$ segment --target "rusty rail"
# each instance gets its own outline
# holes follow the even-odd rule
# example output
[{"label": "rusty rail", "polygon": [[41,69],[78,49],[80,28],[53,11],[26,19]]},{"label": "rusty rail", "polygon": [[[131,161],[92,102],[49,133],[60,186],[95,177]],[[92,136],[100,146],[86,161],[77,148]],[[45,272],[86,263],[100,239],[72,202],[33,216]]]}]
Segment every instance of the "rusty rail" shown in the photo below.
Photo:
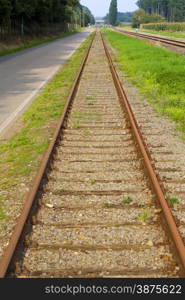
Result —
[{"label": "rusty rail", "polygon": [[[47,175],[48,170],[52,168],[52,162],[55,157],[55,149],[60,140],[61,132],[65,127],[70,109],[73,103],[85,65],[89,55],[93,40],[92,40],[81,66],[80,70],[73,86],[72,90],[65,107],[64,112],[59,122],[50,145],[43,158],[41,165],[35,178],[22,212],[13,233],[9,244],[5,251],[2,261],[0,263],[0,278],[5,277],[9,266],[22,233],[24,226],[36,197],[39,189],[41,186],[43,178]],[[134,134],[141,152],[152,183],[157,196],[160,203],[167,223],[181,261],[183,268],[185,268],[185,248],[179,232],[167,203],[151,162],[149,154],[142,136],[127,98],[120,81],[109,52],[102,35],[102,39],[106,55],[108,59],[110,68],[120,101],[127,113]]]},{"label": "rusty rail", "polygon": [[60,140],[60,136],[63,129],[67,120],[68,115],[77,91],[81,76],[83,72],[93,42],[93,38],[81,64],[80,70],[73,85],[72,89],[65,106],[64,111],[57,125],[57,127],[51,142],[48,149],[44,155],[39,169],[32,184],[30,191],[26,200],[21,214],[18,220],[13,232],[8,246],[5,250],[4,255],[0,263],[0,278],[6,277],[5,276],[8,268],[19,240],[21,236],[24,226],[35,199],[43,178],[47,174],[47,170],[53,168],[51,167],[55,152],[55,148]]},{"label": "rusty rail", "polygon": [[119,29],[115,28],[117,29],[114,29],[114,31],[127,35],[133,36],[136,37],[140,37],[146,39],[157,41],[174,46],[181,47],[181,48],[185,48],[185,42],[167,38],[159,37],[151,35],[138,33],[127,31]]},{"label": "rusty rail", "polygon": [[106,55],[108,59],[110,68],[112,75],[119,97],[121,104],[125,109],[128,116],[131,127],[143,158],[145,163],[146,168],[159,202],[161,207],[172,238],[176,247],[177,252],[181,261],[183,267],[185,270],[185,247],[170,209],[168,205],[163,192],[156,174],[149,156],[148,151],[141,132],[133,113],[132,109],[130,105],[127,97],[124,91],[118,75],[113,63],[111,56],[102,35],[102,39]]}]

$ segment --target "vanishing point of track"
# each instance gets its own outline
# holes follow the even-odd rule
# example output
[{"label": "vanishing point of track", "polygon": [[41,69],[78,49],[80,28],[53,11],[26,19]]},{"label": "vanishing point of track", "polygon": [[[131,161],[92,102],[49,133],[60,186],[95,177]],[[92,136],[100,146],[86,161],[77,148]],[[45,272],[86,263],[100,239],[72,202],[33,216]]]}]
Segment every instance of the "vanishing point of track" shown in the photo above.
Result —
[{"label": "vanishing point of track", "polygon": [[110,53],[103,38],[98,31],[87,52],[67,103],[62,117],[58,125],[52,141],[45,155],[11,239],[0,265],[0,277],[17,277],[175,277],[184,276],[185,262],[185,248],[171,212],[166,202],[162,184],[157,176],[148,151],[111,59]]}]

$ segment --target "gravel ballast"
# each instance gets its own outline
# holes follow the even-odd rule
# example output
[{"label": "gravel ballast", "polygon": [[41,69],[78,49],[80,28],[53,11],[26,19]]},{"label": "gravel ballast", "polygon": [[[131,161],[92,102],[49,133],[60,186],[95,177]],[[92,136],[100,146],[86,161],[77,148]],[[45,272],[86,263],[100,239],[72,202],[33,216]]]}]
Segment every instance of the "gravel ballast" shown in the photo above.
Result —
[{"label": "gravel ballast", "polygon": [[[169,238],[161,223],[161,208],[155,203],[156,197],[151,188],[147,177],[142,165],[143,161],[133,140],[129,125],[121,108],[104,51],[99,32],[95,38],[69,118],[67,126],[64,131],[64,135],[57,150],[56,158],[49,176],[49,181],[45,185],[43,195],[38,199],[39,207],[38,212],[32,220],[32,229],[25,237],[25,245],[24,254],[20,263],[21,268],[16,273],[17,277],[53,276],[66,277],[80,276],[89,277],[111,277],[116,275],[134,277],[139,274],[141,276],[156,277],[160,275],[179,277],[179,267],[174,254],[171,248]],[[164,162],[159,162],[162,169]],[[155,137],[150,142],[155,143]],[[173,168],[173,161],[169,167]]]}]

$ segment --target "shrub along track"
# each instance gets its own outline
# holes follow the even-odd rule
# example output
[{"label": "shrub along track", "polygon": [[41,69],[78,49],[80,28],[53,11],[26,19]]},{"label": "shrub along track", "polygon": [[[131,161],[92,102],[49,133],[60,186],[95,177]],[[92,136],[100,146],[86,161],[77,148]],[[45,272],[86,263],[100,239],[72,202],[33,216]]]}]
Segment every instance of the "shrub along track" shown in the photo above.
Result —
[{"label": "shrub along track", "polygon": [[112,64],[106,60],[111,58],[98,32],[84,61],[63,115],[34,183],[24,209],[0,266],[0,275],[14,277],[166,277],[176,277],[183,276],[185,263],[184,252],[184,246],[153,169],[135,120]]}]

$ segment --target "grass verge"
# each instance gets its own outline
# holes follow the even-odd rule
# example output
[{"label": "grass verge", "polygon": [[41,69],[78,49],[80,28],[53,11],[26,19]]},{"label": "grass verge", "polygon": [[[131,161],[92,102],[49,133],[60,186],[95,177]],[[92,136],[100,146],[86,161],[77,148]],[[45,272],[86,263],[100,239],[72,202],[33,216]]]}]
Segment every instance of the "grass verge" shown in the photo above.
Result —
[{"label": "grass verge", "polygon": [[86,50],[89,45],[92,38],[91,34],[82,45],[78,49],[69,60],[46,86],[24,114],[20,121],[22,129],[21,131],[13,135],[9,141],[0,144],[0,219],[4,217],[3,210],[5,214],[6,200],[14,199],[15,204],[18,196],[18,203],[28,189],[29,184],[32,180],[35,173],[40,163],[43,154],[47,149],[52,136],[55,130],[56,125],[62,113],[73,83],[80,66]]},{"label": "grass verge", "polygon": [[46,43],[54,41],[58,39],[60,39],[77,33],[81,31],[79,30],[73,30],[73,31],[66,33],[59,34],[53,37],[48,38],[47,36],[45,39],[37,38],[32,39],[34,40],[26,40],[22,41],[23,45],[19,47],[14,48],[12,49],[0,50],[0,56],[4,56],[6,55],[15,53],[20,51],[23,50],[30,48]]},{"label": "grass verge", "polygon": [[[164,36],[178,38],[185,38],[185,32],[179,32],[175,31],[177,32],[163,31],[152,30],[146,29],[140,29],[139,32],[148,33]],[[135,29],[130,26],[123,26],[125,27],[120,27],[120,29],[125,30],[127,30],[135,32]]]},{"label": "grass verge", "polygon": [[178,38],[185,38],[185,32],[175,32],[161,31],[147,30],[144,29],[140,30],[140,32],[147,33],[148,33],[164,36]]},{"label": "grass verge", "polygon": [[183,138],[185,138],[185,83],[184,85],[185,77],[185,59],[183,55],[177,54],[165,49],[162,49],[156,46],[150,45],[144,41],[139,40],[134,38],[125,36],[107,29],[103,30],[104,34],[114,49],[116,49],[116,55],[115,59],[120,63],[120,69],[124,72],[128,74],[132,82],[138,87],[141,92],[150,102],[154,104],[156,109],[174,120],[177,124],[177,129],[182,131]]}]

